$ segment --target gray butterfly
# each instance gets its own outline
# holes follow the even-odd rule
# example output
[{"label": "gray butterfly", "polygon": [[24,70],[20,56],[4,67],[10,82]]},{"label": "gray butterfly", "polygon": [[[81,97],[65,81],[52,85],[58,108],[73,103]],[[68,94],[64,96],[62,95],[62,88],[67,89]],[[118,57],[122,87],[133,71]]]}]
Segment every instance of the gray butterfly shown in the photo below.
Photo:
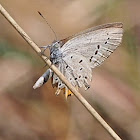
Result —
[{"label": "gray butterfly", "polygon": [[[120,44],[122,39],[123,33],[123,28],[122,30],[123,24],[121,23],[111,23],[109,24],[101,25],[96,27],[85,30],[85,31],[75,35],[59,41],[54,41],[51,45],[45,46],[44,47],[45,51],[48,47],[50,50],[50,59],[53,64],[58,68],[73,86],[77,88],[80,87],[85,87],[85,90],[89,88],[90,87],[89,83],[92,79],[92,69],[102,64],[105,59],[109,57]],[[39,87],[41,86],[48,81],[48,79],[52,77],[53,81],[52,79],[53,84],[57,84],[58,88],[55,94],[59,94],[62,89],[65,89],[65,93],[66,97],[72,94],[71,93],[70,91],[67,87],[51,69],[48,69],[38,80],[33,87],[34,89]]]}]

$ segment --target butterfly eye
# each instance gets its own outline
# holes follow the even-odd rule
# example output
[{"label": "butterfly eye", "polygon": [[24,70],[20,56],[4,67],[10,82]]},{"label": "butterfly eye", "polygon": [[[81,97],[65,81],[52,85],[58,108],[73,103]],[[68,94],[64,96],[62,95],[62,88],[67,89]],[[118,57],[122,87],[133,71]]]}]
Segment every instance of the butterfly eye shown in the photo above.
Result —
[{"label": "butterfly eye", "polygon": [[52,46],[56,48],[59,48],[60,47],[60,43],[59,42],[61,41],[57,41],[55,42],[54,42]]}]

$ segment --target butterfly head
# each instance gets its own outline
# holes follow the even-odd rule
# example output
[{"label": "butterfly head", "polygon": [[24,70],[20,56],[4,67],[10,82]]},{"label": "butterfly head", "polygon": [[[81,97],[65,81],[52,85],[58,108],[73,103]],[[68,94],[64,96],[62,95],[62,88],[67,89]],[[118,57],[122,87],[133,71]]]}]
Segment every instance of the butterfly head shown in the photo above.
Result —
[{"label": "butterfly head", "polygon": [[53,41],[52,45],[50,46],[53,48],[59,48],[63,45],[61,45],[61,41]]}]

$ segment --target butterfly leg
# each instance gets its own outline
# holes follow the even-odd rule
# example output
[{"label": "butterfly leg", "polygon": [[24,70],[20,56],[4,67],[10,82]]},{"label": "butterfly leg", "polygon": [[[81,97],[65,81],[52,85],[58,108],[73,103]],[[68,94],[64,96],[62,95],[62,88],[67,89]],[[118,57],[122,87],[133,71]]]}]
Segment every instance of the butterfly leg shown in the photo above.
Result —
[{"label": "butterfly leg", "polygon": [[73,92],[72,94],[71,90],[68,89],[66,93],[65,94],[66,99],[68,98],[66,97],[73,95]]},{"label": "butterfly leg", "polygon": [[55,95],[59,95],[61,91],[61,89],[59,87],[55,93]]},{"label": "butterfly leg", "polygon": [[65,97],[67,101],[68,93],[69,91],[67,87],[65,87]]},{"label": "butterfly leg", "polygon": [[51,46],[49,45],[47,46],[41,46],[40,48],[44,50],[41,50],[41,55],[46,55],[44,54],[46,50]]},{"label": "butterfly leg", "polygon": [[[72,95],[74,94],[70,91],[72,90],[69,90],[66,86],[65,89],[65,96],[67,100],[67,97]],[[75,87],[78,92],[78,86]]]},{"label": "butterfly leg", "polygon": [[78,85],[75,86],[77,87],[75,87],[78,92],[79,90]]},{"label": "butterfly leg", "polygon": [[67,101],[67,97],[73,95],[73,94],[66,86],[65,89],[65,97]]}]

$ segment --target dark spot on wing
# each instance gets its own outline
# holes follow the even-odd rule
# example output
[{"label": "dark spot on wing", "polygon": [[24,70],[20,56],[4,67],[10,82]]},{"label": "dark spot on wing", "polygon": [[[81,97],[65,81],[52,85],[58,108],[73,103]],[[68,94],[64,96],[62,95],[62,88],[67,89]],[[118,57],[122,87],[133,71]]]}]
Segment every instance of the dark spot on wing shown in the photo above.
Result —
[{"label": "dark spot on wing", "polygon": [[83,61],[81,60],[78,62],[81,63]]},{"label": "dark spot on wing", "polygon": [[95,55],[98,53],[98,50],[96,50]]},{"label": "dark spot on wing", "polygon": [[91,62],[93,57],[92,55],[89,61]]},{"label": "dark spot on wing", "polygon": [[73,57],[74,56],[71,56],[71,60]]},{"label": "dark spot on wing", "polygon": [[77,80],[77,78],[74,79]]},{"label": "dark spot on wing", "polygon": [[87,79],[86,75],[85,78],[86,79]]},{"label": "dark spot on wing", "polygon": [[97,59],[94,63],[97,63],[99,66],[100,64]]},{"label": "dark spot on wing", "polygon": [[67,70],[68,66],[68,64],[66,67]]},{"label": "dark spot on wing", "polygon": [[81,78],[81,75],[78,77]]},{"label": "dark spot on wing", "polygon": [[97,45],[98,50],[100,47],[100,45]]},{"label": "dark spot on wing", "polygon": [[61,86],[61,84],[58,85]]},{"label": "dark spot on wing", "polygon": [[104,43],[107,44],[107,42]]},{"label": "dark spot on wing", "polygon": [[87,90],[91,87],[89,85],[85,88],[87,88]]},{"label": "dark spot on wing", "polygon": [[111,38],[106,39],[109,40]]},{"label": "dark spot on wing", "polygon": [[82,70],[82,68],[79,69]]}]

